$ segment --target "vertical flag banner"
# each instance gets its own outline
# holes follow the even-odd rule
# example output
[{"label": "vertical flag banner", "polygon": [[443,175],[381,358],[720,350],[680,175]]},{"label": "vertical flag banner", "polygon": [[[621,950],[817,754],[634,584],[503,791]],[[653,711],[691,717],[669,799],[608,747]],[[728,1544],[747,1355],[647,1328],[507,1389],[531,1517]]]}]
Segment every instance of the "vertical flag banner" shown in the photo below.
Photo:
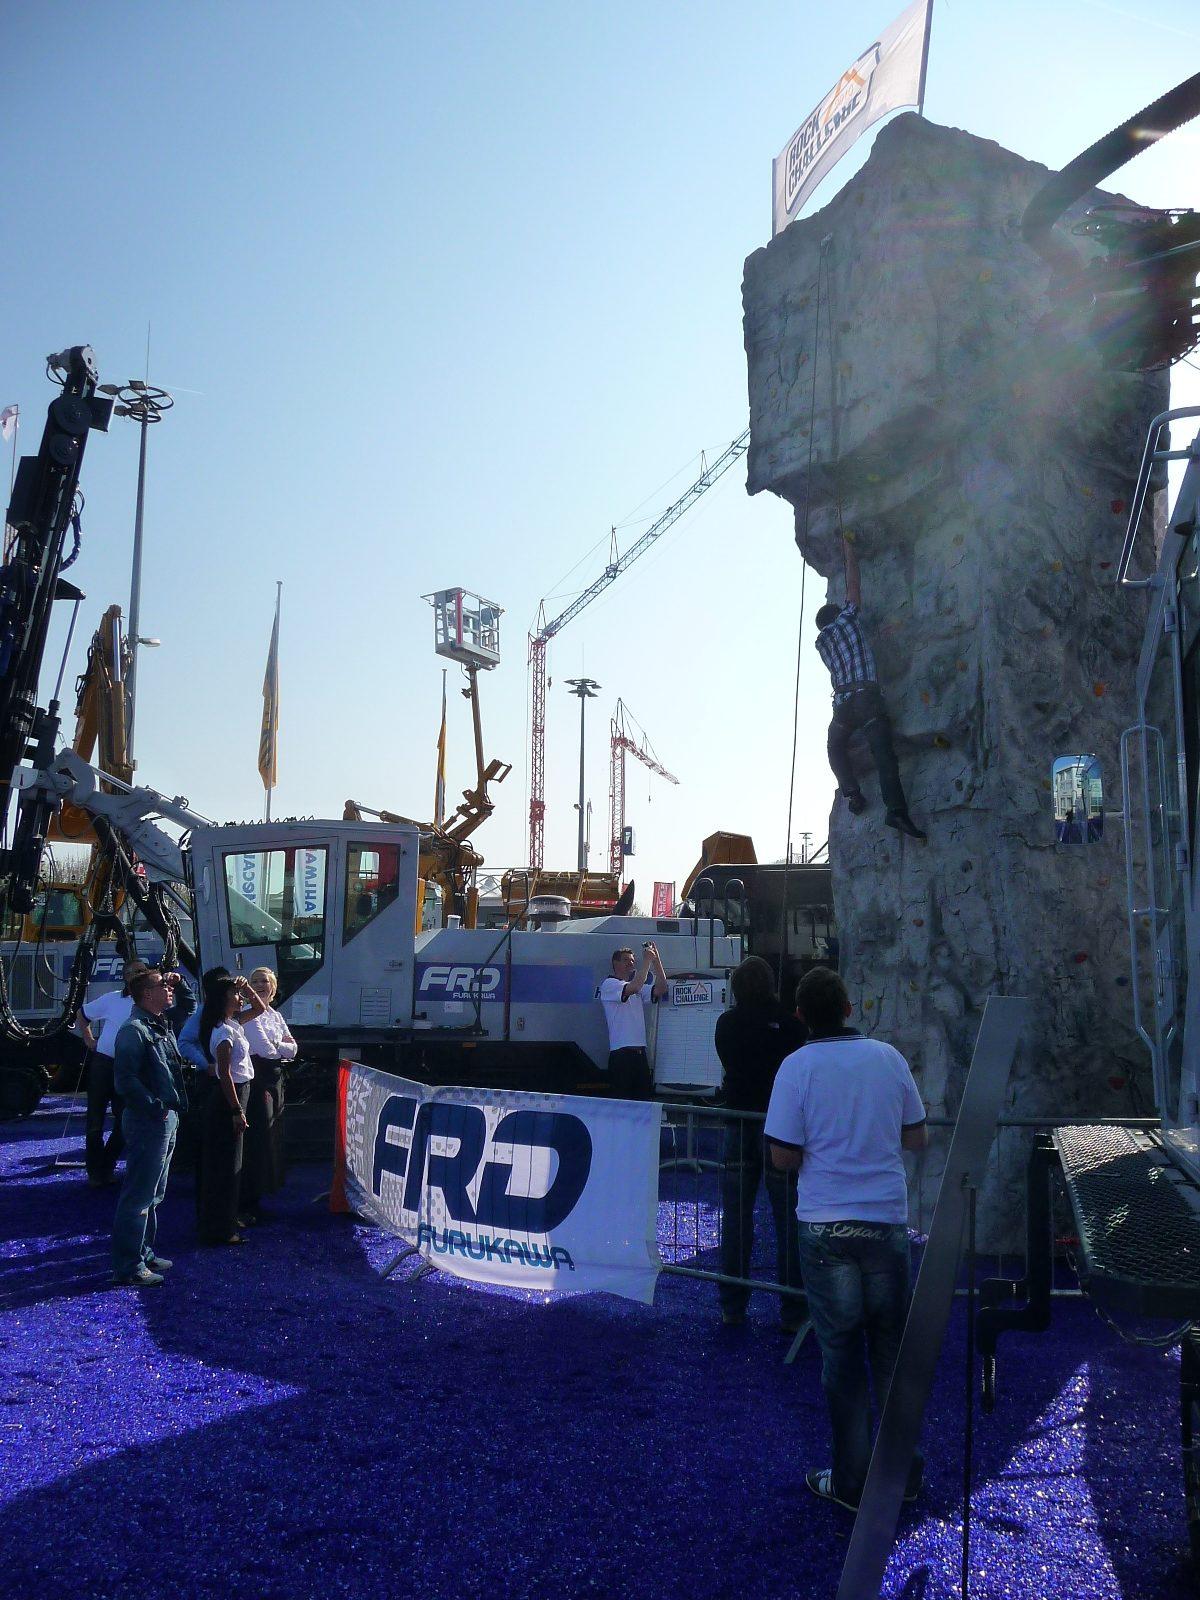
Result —
[{"label": "vertical flag banner", "polygon": [[773,163],[773,235],[777,235],[795,219],[808,196],[867,128],[891,111],[908,106],[922,107],[932,0],[916,0],[852,64],[802,124]]},{"label": "vertical flag banner", "polygon": [[19,407],[15,404],[4,407],[0,412],[0,439],[6,442],[12,438],[18,425],[19,413]]},{"label": "vertical flag banner", "polygon": [[325,850],[302,849],[297,852],[295,905],[296,915],[308,918],[322,916],[325,894]]},{"label": "vertical flag banner", "polygon": [[441,721],[437,745],[437,766],[433,822],[435,826],[441,826],[445,818],[446,784],[445,764],[446,760],[447,716],[446,685],[446,671],[443,670]]},{"label": "vertical flag banner", "polygon": [[669,917],[674,913],[675,897],[675,882],[655,881],[653,886],[652,915],[656,917]]},{"label": "vertical flag banner", "polygon": [[263,684],[263,705],[258,758],[258,769],[265,788],[268,792],[277,784],[277,740],[279,716],[279,680],[278,657],[279,629],[279,598],[277,592],[277,604]]}]

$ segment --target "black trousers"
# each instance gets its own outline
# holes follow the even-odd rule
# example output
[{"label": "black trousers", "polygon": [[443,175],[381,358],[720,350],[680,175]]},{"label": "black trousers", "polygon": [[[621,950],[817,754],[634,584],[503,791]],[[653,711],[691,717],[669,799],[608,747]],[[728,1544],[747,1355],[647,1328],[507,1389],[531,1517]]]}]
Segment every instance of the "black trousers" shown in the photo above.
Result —
[{"label": "black trousers", "polygon": [[[114,1059],[93,1050],[88,1061],[87,1074],[85,1135],[85,1158],[87,1174],[90,1179],[104,1181],[111,1176],[124,1147],[124,1139],[121,1125],[123,1102],[114,1089]],[[106,1112],[112,1106],[113,1123],[111,1132],[106,1142],[104,1131]]]},{"label": "black trousers", "polygon": [[881,692],[876,685],[853,692],[847,699],[835,705],[828,732],[827,747],[829,763],[842,794],[854,794],[860,787],[850,755],[850,744],[855,733],[861,733],[865,738],[878,774],[883,802],[888,812],[908,812],[893,742],[891,725]]},{"label": "black trousers", "polygon": [[642,1047],[627,1047],[609,1052],[608,1067],[612,1098],[647,1101],[653,1098],[653,1080],[646,1050]]},{"label": "black trousers", "polygon": [[283,1063],[276,1059],[253,1056],[254,1074],[246,1110],[249,1127],[245,1137],[241,1183],[241,1203],[243,1214],[257,1210],[263,1195],[272,1194],[282,1187],[284,1173],[282,1116],[284,1108]]},{"label": "black trousers", "polygon": [[[776,1282],[800,1291],[803,1285],[798,1252],[797,1173],[777,1170],[765,1154],[761,1127],[735,1120],[726,1128],[721,1179],[721,1273],[731,1278],[750,1277],[756,1201],[760,1181],[764,1181],[776,1237]],[[718,1299],[723,1309],[744,1312],[752,1291],[739,1285],[719,1284]],[[781,1298],[781,1319],[785,1325],[798,1328],[806,1316],[806,1300],[801,1293]]]},{"label": "black trousers", "polygon": [[[221,1244],[237,1232],[244,1139],[241,1129],[235,1124],[231,1107],[218,1081],[213,1080],[208,1092],[197,1178],[197,1230],[201,1244]],[[235,1084],[239,1104],[244,1112],[249,1098],[250,1083]]]}]

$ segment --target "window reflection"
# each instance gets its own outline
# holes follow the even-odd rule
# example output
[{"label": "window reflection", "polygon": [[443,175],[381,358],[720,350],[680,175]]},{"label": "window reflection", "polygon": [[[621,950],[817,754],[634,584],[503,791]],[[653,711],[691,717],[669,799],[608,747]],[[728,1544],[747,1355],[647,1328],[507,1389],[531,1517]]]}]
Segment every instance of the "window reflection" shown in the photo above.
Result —
[{"label": "window reflection", "polygon": [[1103,838],[1104,824],[1103,784],[1100,764],[1094,754],[1082,753],[1060,756],[1053,761],[1051,777],[1054,821],[1054,842],[1059,845],[1098,843]]},{"label": "window reflection", "polygon": [[348,848],[343,930],[343,943],[348,943],[395,901],[399,891],[399,847],[351,844]]}]

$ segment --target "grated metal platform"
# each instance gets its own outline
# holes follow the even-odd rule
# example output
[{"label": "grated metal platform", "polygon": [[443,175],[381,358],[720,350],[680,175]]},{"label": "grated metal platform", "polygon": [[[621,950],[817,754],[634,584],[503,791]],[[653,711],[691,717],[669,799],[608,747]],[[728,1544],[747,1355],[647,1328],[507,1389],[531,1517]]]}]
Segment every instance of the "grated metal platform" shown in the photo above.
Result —
[{"label": "grated metal platform", "polygon": [[1120,1126],[1061,1127],[1053,1134],[1080,1240],[1079,1278],[1087,1293],[1104,1305],[1136,1314],[1180,1320],[1200,1318],[1200,1188],[1169,1159],[1157,1134]]}]

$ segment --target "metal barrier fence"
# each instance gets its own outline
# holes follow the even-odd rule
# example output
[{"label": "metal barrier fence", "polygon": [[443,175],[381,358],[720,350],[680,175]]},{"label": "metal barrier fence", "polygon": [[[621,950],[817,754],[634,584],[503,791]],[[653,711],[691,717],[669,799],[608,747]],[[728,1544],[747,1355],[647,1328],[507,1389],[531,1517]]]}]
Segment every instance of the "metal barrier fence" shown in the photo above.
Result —
[{"label": "metal barrier fence", "polygon": [[[764,1291],[783,1296],[796,1286],[782,1281],[781,1249],[775,1217],[779,1198],[765,1193],[762,1129],[766,1116],[719,1106],[665,1102],[659,1189],[659,1239],[665,1272],[733,1288],[732,1303],[745,1297],[736,1291]],[[1118,1122],[1123,1126],[1157,1127],[1157,1119],[1067,1118],[1002,1118],[992,1148],[977,1213],[978,1240],[986,1271],[1004,1279],[1024,1276],[1025,1174],[1034,1135],[1062,1127]],[[940,1183],[954,1119],[929,1118],[930,1143],[926,1151],[903,1155],[909,1176],[911,1233],[918,1248],[923,1244]],[[1056,1285],[1052,1292],[1058,1297],[1079,1297],[1078,1288]],[[1062,1212],[1063,1230],[1070,1231],[1069,1212]],[[787,1177],[779,1173],[772,1181],[782,1189]],[[794,1179],[788,1215],[794,1220]]]}]

